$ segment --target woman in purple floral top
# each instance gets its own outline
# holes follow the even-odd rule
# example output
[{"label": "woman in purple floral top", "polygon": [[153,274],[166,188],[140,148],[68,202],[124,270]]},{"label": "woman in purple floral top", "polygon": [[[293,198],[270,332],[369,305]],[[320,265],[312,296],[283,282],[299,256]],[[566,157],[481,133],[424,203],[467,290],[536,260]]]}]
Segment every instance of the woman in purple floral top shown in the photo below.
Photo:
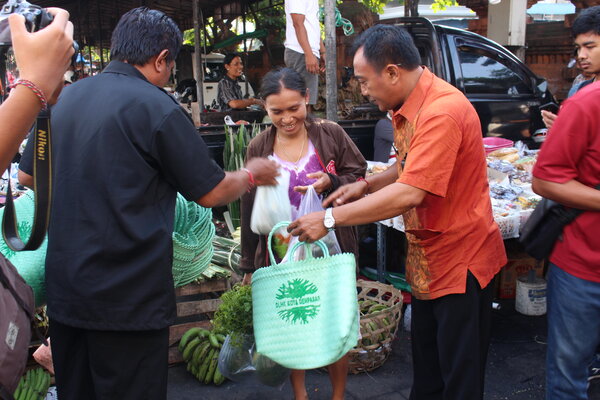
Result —
[{"label": "woman in purple floral top", "polygon": [[[301,76],[293,70],[286,68],[270,71],[263,79],[261,93],[265,102],[265,108],[272,121],[272,127],[265,130],[252,140],[247,151],[246,158],[273,156],[281,166],[290,172],[289,196],[292,209],[292,219],[296,218],[301,199],[310,184],[317,193],[324,196],[344,184],[352,182],[364,176],[366,169],[366,161],[356,146],[340,126],[330,121],[309,118],[307,111],[308,92]],[[244,283],[250,283],[252,273],[255,269],[269,264],[266,249],[266,238],[253,233],[250,228],[250,220],[255,194],[253,190],[242,198],[242,257],[240,269],[245,272]],[[333,387],[332,399],[343,399],[348,368],[348,360],[346,355],[328,367]],[[338,228],[335,232],[342,252],[359,253],[355,228]],[[290,376],[296,399],[308,399],[304,381],[305,371],[294,370]]]}]

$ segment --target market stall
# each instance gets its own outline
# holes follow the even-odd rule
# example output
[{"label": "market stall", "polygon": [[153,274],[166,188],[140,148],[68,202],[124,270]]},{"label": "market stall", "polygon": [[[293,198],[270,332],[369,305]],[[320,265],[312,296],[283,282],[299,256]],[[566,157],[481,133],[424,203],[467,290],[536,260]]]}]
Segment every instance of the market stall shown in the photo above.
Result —
[{"label": "market stall", "polygon": [[[519,238],[520,231],[538,203],[542,199],[531,190],[532,171],[536,160],[538,150],[530,150],[520,142],[514,143],[508,140],[495,138],[485,138],[484,143],[488,168],[488,179],[490,187],[490,195],[494,219],[498,225],[504,240]],[[384,282],[387,276],[386,265],[386,253],[387,241],[385,230],[391,228],[401,232],[405,230],[403,217],[402,215],[377,222],[377,277],[379,281]],[[382,172],[388,168],[396,168],[393,163],[389,164],[369,162],[367,174],[374,174]]]}]

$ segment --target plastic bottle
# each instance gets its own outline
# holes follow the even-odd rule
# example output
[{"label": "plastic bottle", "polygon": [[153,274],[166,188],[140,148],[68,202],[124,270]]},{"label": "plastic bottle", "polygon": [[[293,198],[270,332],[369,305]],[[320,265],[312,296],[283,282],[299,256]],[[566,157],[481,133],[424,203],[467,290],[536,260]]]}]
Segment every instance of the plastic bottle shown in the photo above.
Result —
[{"label": "plastic bottle", "polygon": [[412,312],[411,304],[408,304],[405,310],[403,318],[403,327],[406,332],[410,332],[411,330],[411,310]]}]

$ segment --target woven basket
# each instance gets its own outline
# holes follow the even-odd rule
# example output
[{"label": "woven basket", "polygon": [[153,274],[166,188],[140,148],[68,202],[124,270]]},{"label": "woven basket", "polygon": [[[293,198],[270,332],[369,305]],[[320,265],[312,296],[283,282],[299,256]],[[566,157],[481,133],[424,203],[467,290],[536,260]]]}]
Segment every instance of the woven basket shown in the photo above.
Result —
[{"label": "woven basket", "polygon": [[387,306],[384,310],[360,316],[360,329],[362,337],[359,341],[358,345],[349,352],[349,372],[354,374],[371,371],[381,366],[385,362],[392,350],[391,342],[395,338],[400,320],[403,300],[401,291],[390,285],[371,281],[357,280],[358,300],[369,300],[379,304]]}]

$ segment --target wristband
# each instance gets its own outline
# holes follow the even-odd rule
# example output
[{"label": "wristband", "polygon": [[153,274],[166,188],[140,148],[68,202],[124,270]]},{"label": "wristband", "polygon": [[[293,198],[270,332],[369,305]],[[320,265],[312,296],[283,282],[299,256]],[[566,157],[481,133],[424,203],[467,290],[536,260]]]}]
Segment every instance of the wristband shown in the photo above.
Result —
[{"label": "wristband", "polygon": [[40,101],[42,106],[42,110],[46,110],[48,107],[47,99],[46,98],[42,91],[32,82],[28,80],[22,79],[20,79],[15,82],[8,87],[12,89],[19,85],[21,85],[27,87],[37,96]]},{"label": "wristband", "polygon": [[240,170],[246,172],[248,175],[249,180],[248,193],[255,185],[255,181],[252,173],[249,169],[245,168],[240,168]]},{"label": "wristband", "polygon": [[358,177],[360,178],[357,178],[356,182],[365,182],[367,186],[367,193],[368,193],[370,186],[369,182],[363,177]]}]

